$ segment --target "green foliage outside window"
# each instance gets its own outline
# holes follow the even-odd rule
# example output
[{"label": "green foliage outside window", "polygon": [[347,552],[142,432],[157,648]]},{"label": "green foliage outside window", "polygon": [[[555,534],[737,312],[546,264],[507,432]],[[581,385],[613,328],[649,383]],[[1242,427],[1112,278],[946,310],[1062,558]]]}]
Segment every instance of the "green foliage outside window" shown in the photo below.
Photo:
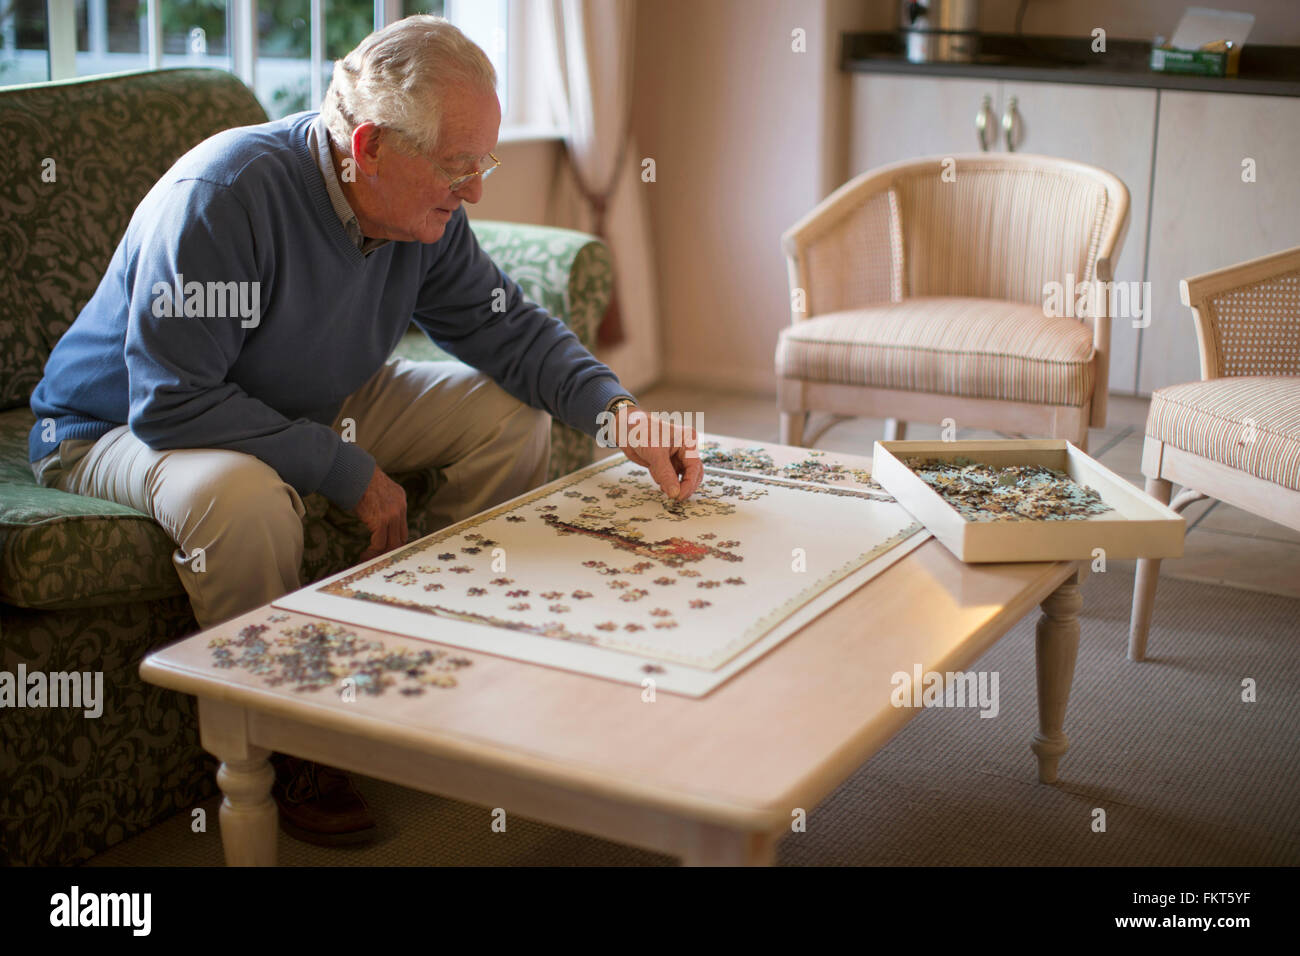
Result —
[{"label": "green foliage outside window", "polygon": [[[228,7],[232,0],[162,0],[164,51],[167,55],[188,53],[190,31],[200,27],[206,36],[207,54],[220,56],[228,53]],[[310,0],[258,0],[258,56],[309,60],[310,56]],[[343,57],[374,29],[374,0],[324,0],[325,37],[324,60],[329,61]],[[46,0],[0,0],[0,17],[13,14],[18,49],[43,49],[46,44]],[[272,114],[281,116],[320,105],[310,103],[310,77],[305,77],[276,89],[272,95]],[[445,0],[404,0],[403,14],[424,13],[444,15]],[[120,0],[108,0],[117,13],[110,9],[110,17],[125,16],[130,23],[130,5],[123,11]],[[145,2],[141,0],[136,8],[136,17],[142,21],[147,15]],[[0,74],[13,65],[0,60]],[[80,21],[86,17],[84,8],[79,11]],[[118,40],[114,34],[113,47],[119,49]],[[80,32],[84,34],[84,22],[79,21]]]},{"label": "green foliage outside window", "polygon": [[[259,4],[259,54],[266,56],[305,58],[310,57],[309,0],[263,0]],[[325,0],[325,42],[324,59],[328,61],[342,58],[373,30],[374,0]],[[294,82],[278,87],[272,94],[271,113],[276,117],[320,106],[310,102],[311,77],[302,77]],[[444,0],[425,0],[418,2],[407,1],[403,10],[407,15],[418,12],[444,15]]]}]

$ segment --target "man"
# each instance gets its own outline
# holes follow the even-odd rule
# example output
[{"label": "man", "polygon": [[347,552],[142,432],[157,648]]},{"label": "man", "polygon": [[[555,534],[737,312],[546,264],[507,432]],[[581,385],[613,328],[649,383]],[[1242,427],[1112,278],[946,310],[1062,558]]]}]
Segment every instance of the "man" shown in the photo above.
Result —
[{"label": "man", "polygon": [[[365,559],[406,543],[406,495],[388,474],[437,466],[447,479],[432,503],[439,521],[451,524],[545,481],[550,414],[594,436],[602,413],[614,412],[625,436],[645,416],[609,369],[589,354],[561,322],[528,301],[477,245],[461,203],[480,200],[501,124],[493,68],[482,51],[444,19],[417,15],[373,33],[337,65],[321,111],[219,133],[184,155],[141,201],[96,293],[54,349],[31,402],[38,420],[29,440],[33,469],[42,485],[118,501],[152,515],[178,544],[173,558],[200,625],[209,627],[301,586],[303,495],[316,492],[357,515],[372,532]],[[364,803],[343,775],[305,762],[278,759],[276,796],[295,835],[334,842],[364,838],[374,830]],[[619,446],[673,498],[689,497],[703,477],[690,429],[677,429],[658,447]],[[411,320],[466,365],[388,360]]]}]

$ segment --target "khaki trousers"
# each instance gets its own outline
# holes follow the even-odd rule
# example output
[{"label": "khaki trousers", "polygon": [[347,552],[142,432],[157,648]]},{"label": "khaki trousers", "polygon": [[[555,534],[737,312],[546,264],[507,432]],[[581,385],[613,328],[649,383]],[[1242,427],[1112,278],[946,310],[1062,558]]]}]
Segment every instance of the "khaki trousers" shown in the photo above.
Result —
[{"label": "khaki trousers", "polygon": [[[207,448],[155,451],[121,425],[95,441],[63,441],[58,451],[33,465],[38,481],[46,487],[116,501],[152,516],[178,546],[172,558],[200,625],[207,628],[300,588],[304,508],[298,493],[262,460],[241,452]],[[392,360],[346,401],[332,427],[367,450],[388,475],[437,467],[447,479],[430,504],[439,528],[529,491],[545,482],[550,448],[550,416],[519,402],[481,373],[459,363]]]}]

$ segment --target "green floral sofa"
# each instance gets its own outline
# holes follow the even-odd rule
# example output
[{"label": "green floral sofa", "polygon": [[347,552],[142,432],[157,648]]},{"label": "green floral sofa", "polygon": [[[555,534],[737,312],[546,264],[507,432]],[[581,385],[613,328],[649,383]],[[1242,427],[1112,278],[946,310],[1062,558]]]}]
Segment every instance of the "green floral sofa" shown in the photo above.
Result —
[{"label": "green floral sofa", "polygon": [[[142,682],[136,670],[145,653],[197,629],[171,561],[172,543],[148,516],[114,503],[38,487],[27,462],[27,435],[35,420],[27,404],[51,349],[92,294],[139,200],[181,153],[221,129],[266,121],[266,114],[244,84],[222,71],[177,69],[0,89],[0,324],[0,671],[103,671],[103,715],[94,720],[71,708],[0,709],[0,864],[62,864],[82,860],[215,792],[214,766],[198,745],[193,700]],[[473,225],[481,243],[530,297],[566,321],[589,346],[609,296],[610,264],[606,248],[590,236],[564,230],[483,221]],[[353,564],[367,544],[363,525],[315,494],[308,497],[303,580],[316,580]],[[559,476],[592,460],[592,439],[557,423],[554,427],[551,476]],[[426,508],[439,480],[433,472],[396,476],[406,489],[412,536],[431,532]],[[414,329],[397,351],[410,358],[448,358]]]}]

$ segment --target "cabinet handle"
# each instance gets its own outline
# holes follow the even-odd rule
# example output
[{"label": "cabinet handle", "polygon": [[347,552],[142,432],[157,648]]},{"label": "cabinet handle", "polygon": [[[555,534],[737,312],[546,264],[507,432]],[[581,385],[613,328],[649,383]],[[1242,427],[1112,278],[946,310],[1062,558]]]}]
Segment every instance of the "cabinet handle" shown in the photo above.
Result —
[{"label": "cabinet handle", "polygon": [[1020,116],[1017,107],[1017,97],[1011,96],[1007,108],[1002,118],[1001,123],[1005,138],[1007,152],[1014,152],[1017,144],[1020,140],[1020,134],[1022,126]]},{"label": "cabinet handle", "polygon": [[980,150],[984,152],[988,151],[989,145],[988,138],[994,127],[996,120],[992,106],[991,95],[985,95],[982,99],[982,104],[975,118],[975,122]]}]

